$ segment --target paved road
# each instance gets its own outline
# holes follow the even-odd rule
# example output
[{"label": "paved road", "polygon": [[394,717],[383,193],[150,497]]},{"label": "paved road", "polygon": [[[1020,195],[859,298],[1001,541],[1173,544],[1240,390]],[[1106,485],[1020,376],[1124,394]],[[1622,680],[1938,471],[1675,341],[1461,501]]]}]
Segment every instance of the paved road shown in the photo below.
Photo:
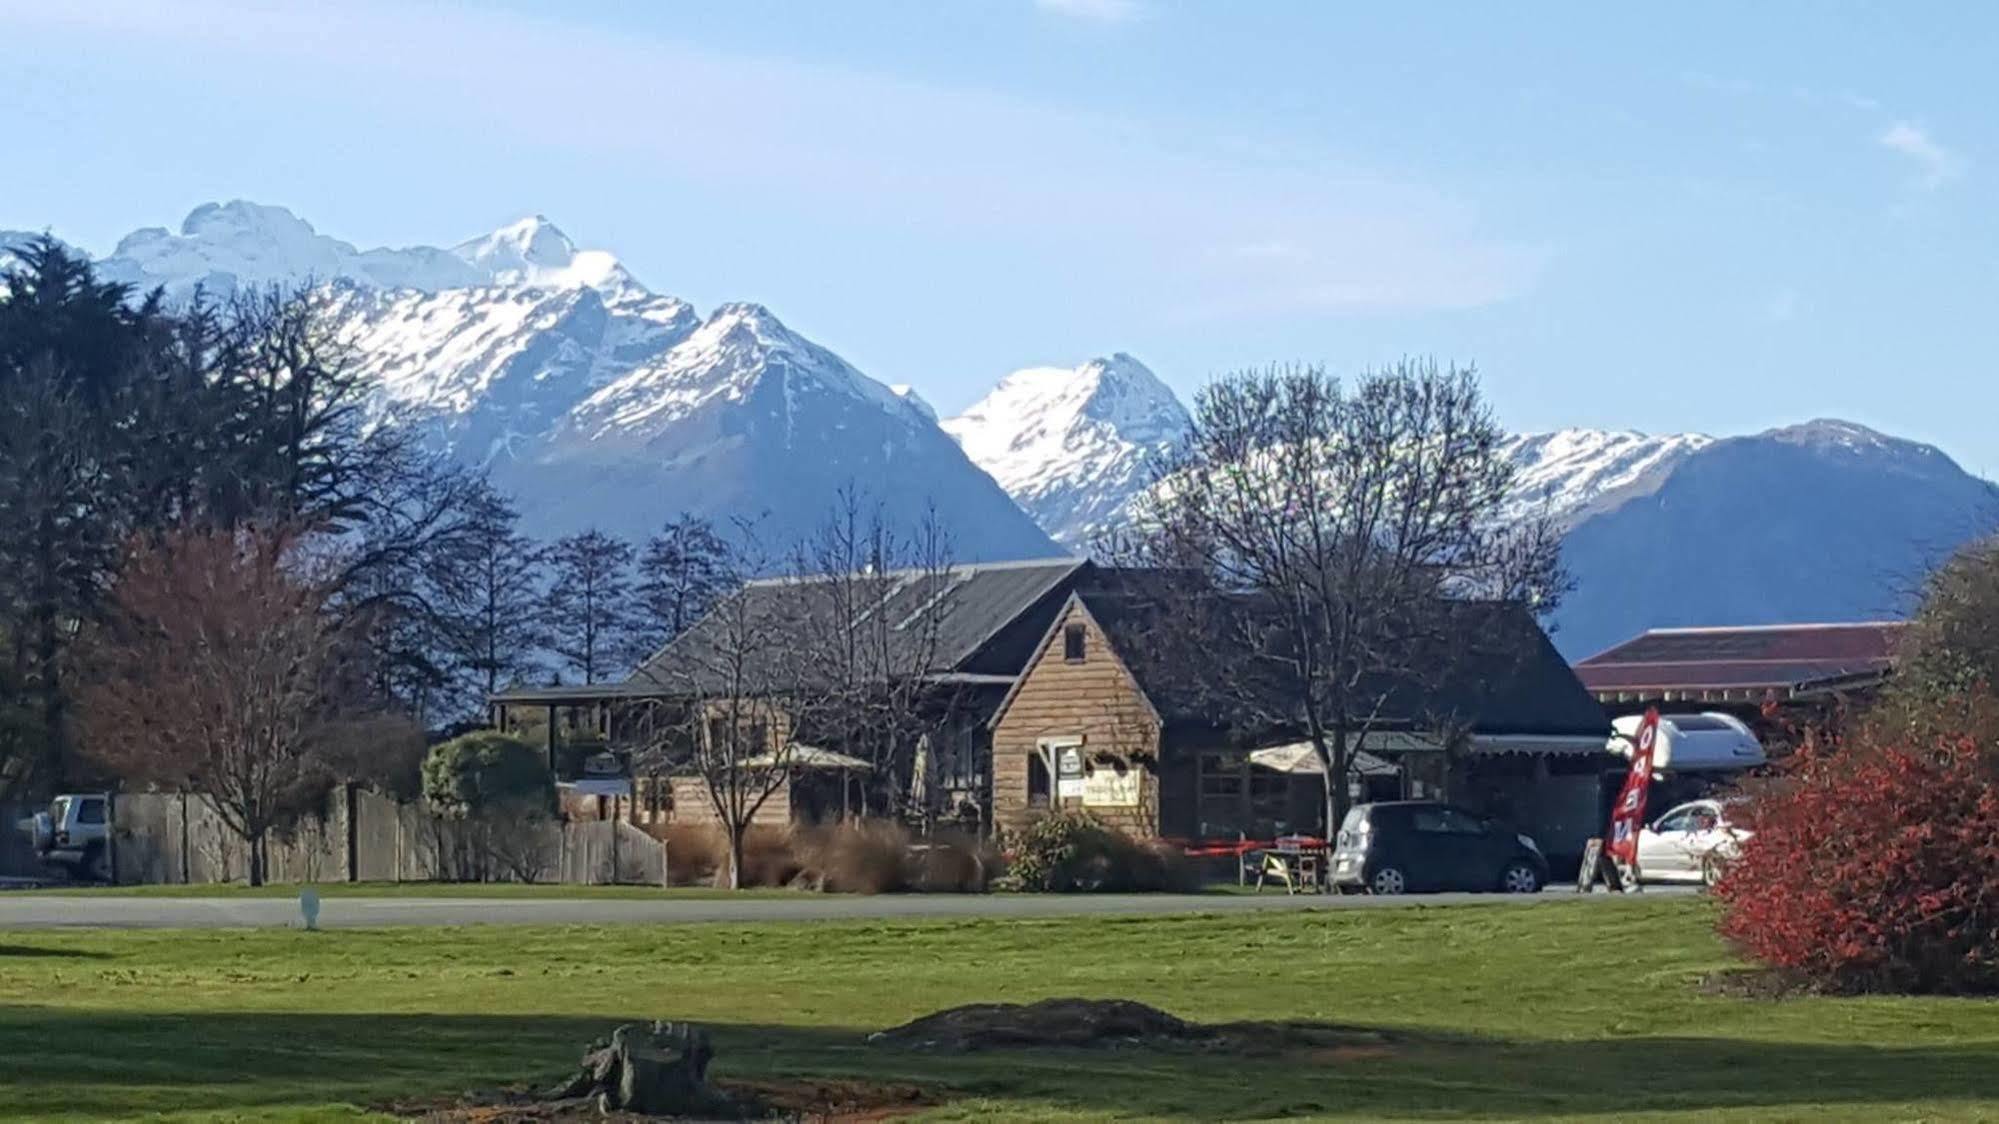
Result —
[{"label": "paved road", "polygon": [[[1421,905],[1481,905],[1516,908],[1575,896],[1572,889],[1556,888],[1531,897],[1491,894],[1444,894],[1392,897],[1296,895],[952,895],[800,896],[795,899],[528,899],[326,897],[321,904],[320,927],[578,924],[637,924],[878,919],[1164,915],[1265,910],[1406,908]],[[298,902],[287,898],[197,898],[0,894],[0,930],[93,927],[144,929],[279,927],[299,925]],[[1585,899],[1600,902],[1624,900],[1622,895],[1599,893]],[[1651,888],[1646,896],[1691,892],[1681,888]]]}]

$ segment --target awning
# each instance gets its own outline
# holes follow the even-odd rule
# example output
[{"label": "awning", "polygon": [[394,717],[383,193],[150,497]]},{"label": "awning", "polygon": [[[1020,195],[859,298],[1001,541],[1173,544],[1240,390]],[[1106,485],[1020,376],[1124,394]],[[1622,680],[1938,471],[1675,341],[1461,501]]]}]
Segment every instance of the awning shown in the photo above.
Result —
[{"label": "awning", "polygon": [[[865,761],[842,753],[795,742],[786,754],[782,763],[789,767],[816,770],[839,771],[872,771],[872,765]],[[768,768],[777,763],[769,753],[742,761],[744,766]]]},{"label": "awning", "polygon": [[[1557,735],[1474,735],[1471,748],[1475,755],[1493,755],[1515,753],[1569,756],[1605,754],[1605,739],[1591,736]],[[1442,745],[1432,737],[1413,733],[1377,731],[1357,740],[1362,747],[1354,751],[1355,772],[1360,775],[1393,776],[1398,768],[1381,755],[1442,752]],[[1320,770],[1314,748],[1308,740],[1252,751],[1251,762],[1280,772],[1318,774]]]},{"label": "awning", "polygon": [[[1320,776],[1322,771],[1316,750],[1311,742],[1303,741],[1252,751],[1249,756],[1252,764],[1286,774]],[[1397,776],[1399,771],[1396,765],[1364,751],[1353,752],[1350,767],[1357,776]]]}]

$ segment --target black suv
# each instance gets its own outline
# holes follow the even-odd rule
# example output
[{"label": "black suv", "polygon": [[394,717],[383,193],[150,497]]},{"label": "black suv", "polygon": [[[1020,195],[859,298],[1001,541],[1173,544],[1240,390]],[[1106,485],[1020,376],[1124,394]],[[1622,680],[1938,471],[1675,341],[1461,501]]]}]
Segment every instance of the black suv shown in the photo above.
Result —
[{"label": "black suv", "polygon": [[1349,811],[1338,833],[1331,872],[1334,885],[1339,889],[1361,888],[1373,893],[1391,894],[1415,891],[1494,891],[1534,893],[1548,881],[1548,865],[1534,840],[1488,817],[1457,806],[1431,801],[1400,801],[1358,805]]}]

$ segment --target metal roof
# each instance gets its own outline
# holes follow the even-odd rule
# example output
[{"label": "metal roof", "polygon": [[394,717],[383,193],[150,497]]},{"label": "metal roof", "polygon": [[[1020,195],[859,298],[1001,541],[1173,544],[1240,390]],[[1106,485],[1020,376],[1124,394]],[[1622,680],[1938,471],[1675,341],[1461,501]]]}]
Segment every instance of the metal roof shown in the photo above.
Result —
[{"label": "metal roof", "polygon": [[[896,571],[878,575],[882,591],[879,603],[862,611],[868,619],[891,622],[891,639],[904,636],[911,645],[928,644],[923,627],[935,626],[935,647],[925,672],[936,678],[977,672],[977,656],[997,637],[1090,564],[1074,557],[1036,561],[965,565],[942,571]],[[734,621],[754,619],[806,642],[814,634],[810,614],[832,611],[822,594],[834,586],[832,577],[769,579],[748,584],[733,597],[747,599],[749,604],[721,606],[646,661],[627,683],[638,693],[720,689],[715,670],[724,659]],[[775,689],[796,669],[750,667],[742,678],[752,684],[765,679]],[[888,658],[888,667],[903,668],[921,653],[907,648],[908,659]],[[773,650],[770,661],[780,661],[787,655]]]},{"label": "metal roof", "polygon": [[[1444,663],[1442,676],[1431,682],[1381,680],[1363,687],[1383,700],[1377,728],[1420,728],[1447,718],[1464,722],[1478,735],[1608,735],[1609,720],[1526,608],[1511,603],[1463,601],[1446,603],[1467,643]],[[1250,720],[1244,707],[1267,720],[1296,712],[1283,684],[1253,682],[1253,664],[1237,653],[1189,649],[1180,629],[1161,621],[1162,615],[1198,612],[1192,605],[1116,589],[1083,588],[1075,595],[1098,623],[1164,722],[1238,726]],[[1225,614],[1262,612],[1254,596],[1231,596],[1206,610]],[[1223,668],[1231,668],[1228,687],[1217,689]]]},{"label": "metal roof", "polygon": [[1904,623],[1889,621],[1843,623],[1652,630],[1576,664],[1576,673],[1599,699],[1746,700],[1770,693],[1791,694],[1833,681],[1865,683],[1892,670]]}]

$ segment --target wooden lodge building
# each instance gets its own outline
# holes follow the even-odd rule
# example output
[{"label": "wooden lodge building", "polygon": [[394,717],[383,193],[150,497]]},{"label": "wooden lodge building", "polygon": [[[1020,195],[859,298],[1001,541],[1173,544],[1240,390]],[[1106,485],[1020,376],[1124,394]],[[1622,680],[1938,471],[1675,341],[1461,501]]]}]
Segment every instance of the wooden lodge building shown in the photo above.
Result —
[{"label": "wooden lodge building", "polygon": [[[1196,840],[1323,833],[1324,779],[1299,727],[1281,721],[1252,723],[1230,716],[1231,704],[1186,681],[1200,666],[1170,667],[1153,657],[1147,621],[1157,610],[1108,581],[1074,590],[990,719],[993,819],[1014,827],[1049,809],[1080,809],[1141,836]],[[1596,827],[1603,778],[1616,764],[1605,751],[1608,721],[1528,613],[1515,605],[1463,605],[1497,646],[1464,662],[1444,683],[1389,693],[1390,703],[1359,744],[1351,792],[1356,800],[1445,796],[1473,804],[1549,835],[1550,853],[1576,852]],[[1453,763],[1437,732],[1441,725],[1456,729],[1463,741]],[[1290,710],[1279,700],[1261,714]]]},{"label": "wooden lodge building", "polygon": [[[925,783],[942,794],[941,806],[970,810],[977,825],[1015,826],[1046,809],[1079,808],[1141,836],[1196,840],[1322,832],[1323,781],[1296,728],[1268,721],[1250,729],[1168,674],[1151,654],[1130,575],[1076,559],[961,566],[947,573],[894,575],[879,610],[902,627],[933,613],[936,632],[925,688],[950,701],[927,754]],[[1451,794],[1535,830],[1553,855],[1574,849],[1597,827],[1605,777],[1621,767],[1605,749],[1608,719],[1527,612],[1514,606],[1484,605],[1507,639],[1503,656],[1467,662],[1451,683],[1403,692],[1358,750],[1355,793],[1378,799]],[[722,641],[719,611],[676,638],[621,683],[508,690],[491,699],[493,724],[542,742],[561,781],[627,798],[626,813],[637,819],[700,819],[698,780],[631,776],[630,754],[648,708],[671,703],[698,682]],[[907,788],[913,777],[858,777],[841,745],[826,744],[794,759],[794,782],[764,820],[806,820],[844,813],[857,783]],[[778,604],[796,578],[751,583],[736,596]],[[1458,732],[1451,753],[1437,735],[1440,723]],[[769,738],[791,737],[782,720],[771,722]],[[1230,657],[1211,651],[1190,663]]]}]

